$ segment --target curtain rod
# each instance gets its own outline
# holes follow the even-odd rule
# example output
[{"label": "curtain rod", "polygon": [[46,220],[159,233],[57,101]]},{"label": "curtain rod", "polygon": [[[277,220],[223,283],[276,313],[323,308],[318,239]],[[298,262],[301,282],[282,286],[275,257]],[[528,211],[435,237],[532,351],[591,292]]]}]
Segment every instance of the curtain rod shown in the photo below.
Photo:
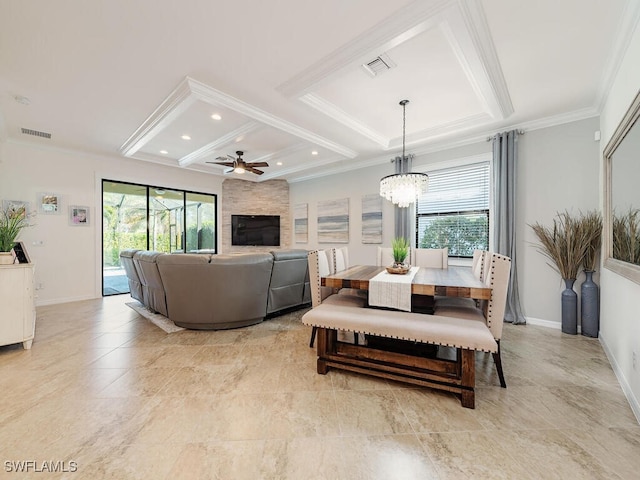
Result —
[{"label": "curtain rod", "polygon": [[[519,129],[515,131],[520,135],[524,135],[525,133],[526,132],[522,129]],[[495,135],[494,136],[490,136],[486,138],[486,140],[487,142],[492,141]]]}]

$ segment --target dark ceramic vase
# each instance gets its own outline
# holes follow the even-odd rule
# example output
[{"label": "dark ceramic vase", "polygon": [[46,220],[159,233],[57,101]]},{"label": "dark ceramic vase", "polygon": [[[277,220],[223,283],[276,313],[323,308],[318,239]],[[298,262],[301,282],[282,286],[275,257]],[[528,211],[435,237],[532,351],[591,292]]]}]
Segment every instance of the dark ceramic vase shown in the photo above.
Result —
[{"label": "dark ceramic vase", "polygon": [[594,271],[585,270],[586,279],[581,286],[581,334],[587,336],[597,338],[599,330],[599,288],[592,278]]},{"label": "dark ceramic vase", "polygon": [[566,287],[561,294],[561,303],[562,311],[561,328],[563,333],[575,335],[577,334],[577,294],[573,289],[573,285],[576,279],[564,279]]}]

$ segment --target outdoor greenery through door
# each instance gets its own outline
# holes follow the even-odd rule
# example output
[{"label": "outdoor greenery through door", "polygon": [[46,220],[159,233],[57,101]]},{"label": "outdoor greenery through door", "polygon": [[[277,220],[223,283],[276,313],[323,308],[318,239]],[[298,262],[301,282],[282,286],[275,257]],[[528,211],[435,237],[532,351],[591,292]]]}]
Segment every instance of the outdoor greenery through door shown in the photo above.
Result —
[{"label": "outdoor greenery through door", "polygon": [[216,195],[106,180],[102,181],[103,199],[102,203],[103,219],[102,241],[103,259],[103,296],[129,292],[128,283],[119,259],[120,251],[126,249],[152,250],[166,253],[207,251],[215,253],[217,228]]}]

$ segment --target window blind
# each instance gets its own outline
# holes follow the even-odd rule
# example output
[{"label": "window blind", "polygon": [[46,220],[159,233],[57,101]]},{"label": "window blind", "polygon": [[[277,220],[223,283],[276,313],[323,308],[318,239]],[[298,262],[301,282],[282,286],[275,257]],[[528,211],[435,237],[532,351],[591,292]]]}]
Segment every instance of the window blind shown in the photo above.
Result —
[{"label": "window blind", "polygon": [[485,162],[466,166],[431,172],[429,174],[429,180],[428,191],[418,198],[417,214],[430,214],[485,210],[489,209],[490,182],[489,173],[489,162]]}]

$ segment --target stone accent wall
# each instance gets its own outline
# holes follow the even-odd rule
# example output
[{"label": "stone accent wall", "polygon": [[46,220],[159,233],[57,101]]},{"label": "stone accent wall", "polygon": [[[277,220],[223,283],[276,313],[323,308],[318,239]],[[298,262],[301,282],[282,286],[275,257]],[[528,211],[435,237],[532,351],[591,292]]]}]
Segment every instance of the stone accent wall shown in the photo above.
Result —
[{"label": "stone accent wall", "polygon": [[[286,180],[269,180],[261,182],[256,182],[234,179],[225,179],[222,184],[221,220],[221,253],[254,252],[268,252],[273,250],[289,248],[292,243],[292,222],[290,217],[289,198],[289,185]],[[268,246],[231,246],[231,218],[231,214],[250,215],[280,215],[280,247]]]}]

